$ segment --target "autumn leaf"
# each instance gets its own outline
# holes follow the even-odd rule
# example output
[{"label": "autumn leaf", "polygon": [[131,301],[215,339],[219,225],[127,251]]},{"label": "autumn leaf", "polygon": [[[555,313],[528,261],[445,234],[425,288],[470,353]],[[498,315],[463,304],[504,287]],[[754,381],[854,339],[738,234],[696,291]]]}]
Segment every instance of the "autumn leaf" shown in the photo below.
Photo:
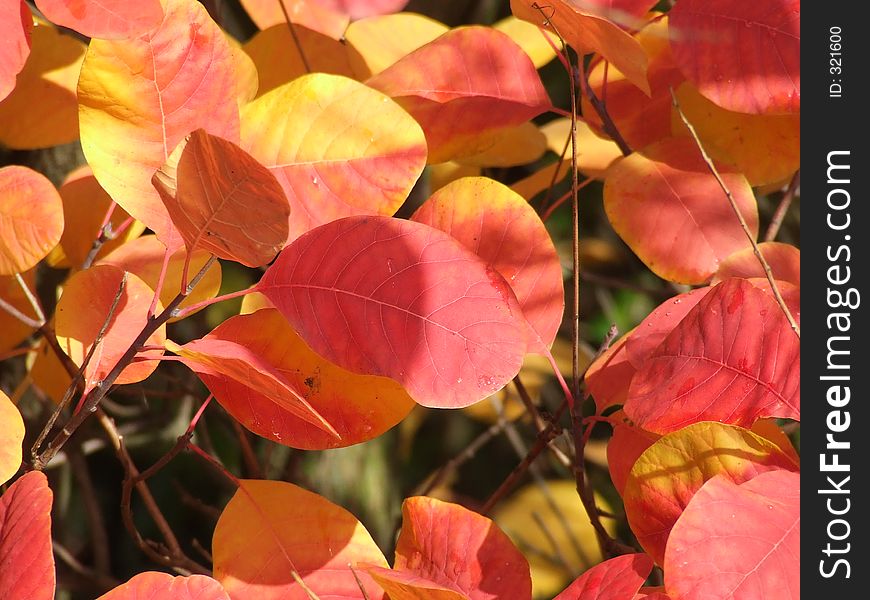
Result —
[{"label": "autumn leaf", "polygon": [[[340,40],[348,26],[349,17],[314,0],[257,0],[241,0],[242,5],[249,16],[259,29],[264,30],[276,25],[286,25],[287,17],[291,23],[303,26],[328,36],[336,40]],[[287,10],[286,17],[282,8]]]},{"label": "autumn leaf", "polygon": [[[779,242],[764,242],[757,245],[771,269],[774,279],[791,283],[800,289],[800,250],[792,245]],[[767,278],[764,270],[753,249],[747,248],[731,255],[721,262],[719,269],[713,279],[713,284],[731,277],[754,278]]]},{"label": "autumn leaf", "polygon": [[24,67],[31,50],[31,32],[33,28],[33,19],[26,3],[22,0],[3,2],[0,6],[0,59],[0,100],[6,98],[16,85],[16,76]]},{"label": "autumn leaf", "polygon": [[202,575],[180,576],[173,576],[165,573],[148,571],[136,575],[129,580],[98,598],[98,600],[139,600],[143,598],[171,598],[175,600],[230,600],[230,597],[219,583],[210,577]]},{"label": "autumn leaf", "polygon": [[588,570],[553,600],[632,600],[651,571],[653,566],[653,560],[646,554],[626,554],[605,561]]},{"label": "autumn leaf", "polygon": [[159,0],[140,0],[134,3],[124,0],[36,0],[36,5],[46,18],[57,24],[74,30],[87,37],[109,39],[121,39],[135,37],[146,33],[159,25],[163,17],[163,9]]},{"label": "autumn leaf", "polygon": [[0,432],[0,485],[4,484],[19,470],[22,460],[22,445],[24,440],[25,428],[22,417],[18,409],[4,392],[0,391],[0,423],[4,424]]}]

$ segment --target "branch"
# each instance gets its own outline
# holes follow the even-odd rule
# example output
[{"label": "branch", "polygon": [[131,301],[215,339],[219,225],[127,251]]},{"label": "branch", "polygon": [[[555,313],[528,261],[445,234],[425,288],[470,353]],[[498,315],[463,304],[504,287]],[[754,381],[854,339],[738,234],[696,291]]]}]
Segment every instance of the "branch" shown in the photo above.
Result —
[{"label": "branch", "polygon": [[787,212],[800,186],[800,169],[794,175],[789,184],[777,208],[765,234],[763,241],[768,242],[775,240]]}]

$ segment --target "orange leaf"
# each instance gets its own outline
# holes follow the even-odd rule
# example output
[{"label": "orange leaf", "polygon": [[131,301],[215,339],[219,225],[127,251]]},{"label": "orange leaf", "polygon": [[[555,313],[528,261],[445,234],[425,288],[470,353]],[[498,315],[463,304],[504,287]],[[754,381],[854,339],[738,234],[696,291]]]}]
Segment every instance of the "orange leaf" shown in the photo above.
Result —
[{"label": "orange leaf", "polygon": [[402,205],[425,165],[426,145],[421,129],[408,114],[386,96],[358,82],[337,75],[313,74],[301,77],[266,94],[246,106],[242,112],[242,148],[271,170],[283,187],[292,208],[289,241],[318,225],[346,216],[359,215],[391,215]]},{"label": "orange leaf", "polygon": [[[233,598],[256,598],[260,600],[303,600],[309,597],[294,578],[294,572],[311,591],[323,598],[362,599],[363,595],[351,570],[358,563],[370,563],[387,568],[387,562],[368,532],[351,513],[320,496],[288,483],[275,481],[241,480],[237,491],[224,510],[216,526],[213,541],[214,576]],[[356,570],[370,600],[381,600],[384,595],[364,571]]]},{"label": "orange leaf", "polygon": [[137,38],[115,41],[91,40],[78,83],[79,117],[83,151],[99,183],[120,206],[155,232],[163,242],[172,245],[180,244],[166,209],[150,181],[154,171],[166,162],[173,149],[193,130],[201,127],[232,142],[239,139],[237,60],[223,32],[211,19],[203,6],[193,0],[165,0],[165,19],[159,27]]},{"label": "orange leaf", "polygon": [[259,29],[264,30],[272,26],[280,24],[286,26],[287,20],[282,9],[282,3],[287,12],[290,22],[319,32],[336,40],[340,40],[348,26],[349,16],[323,6],[313,0],[247,0],[241,0],[241,4]]},{"label": "orange leaf", "polygon": [[[162,268],[166,247],[153,235],[146,235],[126,243],[96,263],[113,265],[140,278],[152,289],[156,289]],[[164,281],[160,293],[160,301],[165,307],[177,296],[181,289],[184,266],[189,254],[182,248],[171,254],[164,277]],[[219,262],[215,260],[198,284],[178,307],[183,308],[214,297],[220,289],[222,277],[222,270]],[[195,249],[189,256],[189,278],[200,271],[205,265],[211,254],[204,249]],[[172,318],[170,323],[179,318]]]},{"label": "orange leaf", "polygon": [[[493,28],[505,33],[524,50],[538,70],[549,63],[556,55],[554,48],[559,48],[558,38],[553,34],[535,25],[517,18],[511,15],[493,24]],[[552,44],[548,42],[548,37]]]},{"label": "orange leaf", "polygon": [[2,426],[0,430],[0,485],[4,484],[18,471],[22,461],[22,447],[25,431],[23,419],[19,411],[6,394],[0,391],[0,422]]},{"label": "orange leaf", "polygon": [[0,275],[9,275],[26,271],[40,262],[60,240],[64,224],[62,203],[58,192],[47,178],[37,172],[25,167],[15,165],[0,168]]},{"label": "orange leaf", "polygon": [[[244,44],[243,49],[255,64],[259,78],[258,96],[306,74],[308,70],[288,26],[283,23],[260,31]],[[353,77],[354,73],[349,60],[349,53],[347,45],[317,31],[295,24],[293,28],[299,46],[303,48],[305,57],[312,72],[328,73]]]},{"label": "orange leaf", "polygon": [[[71,277],[66,284],[56,310],[56,331],[59,344],[77,365],[81,365],[98,335],[120,290],[121,292],[114,315],[84,373],[86,391],[91,389],[109,373],[146,325],[148,311],[155,293],[141,279],[116,267],[109,265],[96,265]],[[135,383],[143,380],[155,370],[158,364],[157,360],[135,361],[125,368],[116,381],[117,384]],[[162,345],[165,338],[165,324],[147,339],[146,345]],[[126,276],[126,282],[122,289],[121,285]],[[158,303],[158,312],[162,308]]]},{"label": "orange leaf", "polygon": [[[770,267],[775,279],[788,282],[800,288],[800,250],[793,245],[777,242],[764,242],[757,245],[759,249]],[[766,278],[766,273],[751,247],[734,253],[721,262],[719,269],[715,275],[712,282],[714,284],[730,277],[755,278]]]},{"label": "orange leaf", "polygon": [[0,142],[12,148],[21,149],[36,149],[72,142],[79,137],[76,92],[76,86],[86,49],[85,45],[71,36],[62,34],[52,25],[39,21],[32,33],[33,48],[26,64],[17,79],[16,87],[8,97],[0,103]]},{"label": "orange leaf", "polygon": [[[666,279],[682,283],[698,284],[706,282],[718,269],[720,261],[733,253],[750,245],[726,196],[704,162],[694,142],[686,138],[670,138],[621,160],[609,170],[604,188],[604,203],[609,220],[619,235],[652,271]],[[718,164],[717,169],[729,189],[753,236],[757,236],[758,227],[757,203],[745,177],[730,168]]]},{"label": "orange leaf", "polygon": [[395,570],[427,579],[445,588],[478,600],[494,600],[498,598],[531,598],[531,580],[528,562],[510,540],[493,521],[461,506],[426,497],[411,497],[404,501],[402,511],[403,517],[402,528],[396,547]]},{"label": "orange leaf", "polygon": [[159,25],[163,16],[163,10],[159,0],[138,0],[134,3],[127,0],[36,0],[36,5],[46,18],[57,24],[74,30],[90,38],[119,39],[134,37],[145,33]]},{"label": "orange leaf", "polygon": [[415,50],[432,41],[449,30],[446,25],[428,17],[413,13],[400,13],[368,17],[351,23],[344,36],[351,50],[349,58],[357,79],[363,80],[381,72]]},{"label": "orange leaf", "polygon": [[[5,311],[0,310],[0,353],[13,348],[28,337],[32,333],[33,329]],[[14,276],[0,275],[0,298],[27,316],[36,319],[29,301],[18,282]],[[34,289],[36,268],[21,274],[29,289]]]},{"label": "orange leaf", "polygon": [[555,248],[546,228],[532,207],[520,196],[502,184],[487,178],[477,177],[460,179],[438,190],[414,213],[412,220],[437,228],[448,233],[498,271],[511,286],[526,318],[540,340],[530,344],[529,352],[541,352],[540,344],[549,348],[552,344],[562,320],[564,309],[564,296],[561,265]]},{"label": "orange leaf", "polygon": [[489,145],[475,154],[459,158],[458,162],[467,165],[486,167],[506,167],[523,165],[539,160],[546,150],[547,144],[546,138],[539,128],[532,122],[526,122],[516,126],[498,130],[491,135]]},{"label": "orange leaf", "polygon": [[568,44],[581,54],[597,53],[619,70],[636,86],[649,95],[650,89],[647,79],[647,58],[643,49],[635,39],[606,17],[593,13],[594,6],[579,8],[576,4],[567,0],[556,0],[544,8],[533,0],[511,0],[511,10],[516,17],[542,27],[554,33],[558,31]]},{"label": "orange leaf", "polygon": [[[242,344],[212,336],[193,341],[180,347],[173,342],[167,342],[167,349],[179,355],[184,363],[202,377],[205,383],[219,392],[225,399],[229,396],[219,390],[227,390],[231,384],[239,384],[249,395],[253,392],[261,394],[269,401],[302,420],[332,435],[340,440],[340,436],[331,424],[289,383],[278,369],[266,359]],[[271,436],[280,439],[280,434]]]},{"label": "orange leaf", "polygon": [[629,359],[626,349],[626,343],[633,332],[630,331],[607,349],[588,369],[584,379],[588,389],[594,397],[597,413],[601,413],[609,406],[624,404],[627,397],[630,384],[636,370]]},{"label": "orange leaf", "polygon": [[414,574],[375,566],[370,566],[364,569],[389,596],[390,600],[468,600],[469,596]]},{"label": "orange leaf", "polygon": [[96,600],[141,600],[145,598],[163,598],[175,600],[230,600],[229,596],[218,582],[210,577],[201,575],[181,576],[173,576],[166,573],[149,571],[137,574],[127,582],[101,596]]},{"label": "orange leaf", "polygon": [[26,3],[21,0],[0,3],[0,100],[6,98],[16,85],[16,76],[24,67],[31,49],[31,32],[33,28],[33,19]]},{"label": "orange leaf", "polygon": [[[89,167],[85,165],[73,171],[67,176],[59,190],[63,205],[64,221],[64,229],[59,243],[48,256],[47,261],[50,266],[60,268],[80,267],[90,252],[95,241],[100,236],[100,228],[106,213],[112,204],[112,200],[99,184]],[[144,229],[144,225],[134,221],[124,233],[104,242],[97,254],[97,258],[104,256],[127,241],[138,237]],[[117,227],[130,217],[122,208],[115,206],[110,221],[112,227]]]},{"label": "orange leaf", "polygon": [[380,90],[396,100],[419,122],[426,133],[430,163],[438,163],[460,156],[474,155],[487,145],[489,134],[499,129],[518,125],[546,111],[551,103],[531,60],[507,35],[491,28],[473,26],[454,29],[416,50],[366,82],[370,86]]},{"label": "orange leaf", "polygon": [[165,164],[153,175],[152,182],[159,193],[174,224],[184,240],[189,253],[201,247],[221,258],[239,262],[250,267],[262,266],[271,261],[287,242],[290,207],[280,185],[271,172],[235,144],[198,129],[182,141]]},{"label": "orange leaf", "polygon": [[[721,108],[700,94],[688,81],[676,91],[682,111],[694,128],[705,149],[713,159],[733,164],[747,179],[751,185],[758,186],[775,183],[791,177],[800,166],[800,115],[761,115],[737,113]],[[672,119],[672,129],[675,135],[689,135],[688,129],[676,113]]]},{"label": "orange leaf", "polygon": [[628,522],[642,546],[661,565],[664,559],[666,543],[671,529],[694,494],[706,481],[717,475],[725,476],[734,483],[745,482],[761,472],[780,469],[798,471],[798,466],[773,443],[743,428],[712,422],[700,422],[663,436],[643,453],[631,469],[623,495]]},{"label": "orange leaf", "polygon": [[[606,171],[615,160],[621,157],[622,153],[617,144],[608,138],[601,137],[595,133],[586,121],[578,120],[576,124],[576,132],[577,146],[576,151],[577,167],[584,175],[598,179],[603,179]],[[561,157],[567,141],[566,161],[571,159],[570,137],[571,133],[571,120],[567,118],[559,118],[542,126],[541,130],[547,138],[548,148]],[[570,161],[567,166],[562,167],[563,172],[570,172]]]}]

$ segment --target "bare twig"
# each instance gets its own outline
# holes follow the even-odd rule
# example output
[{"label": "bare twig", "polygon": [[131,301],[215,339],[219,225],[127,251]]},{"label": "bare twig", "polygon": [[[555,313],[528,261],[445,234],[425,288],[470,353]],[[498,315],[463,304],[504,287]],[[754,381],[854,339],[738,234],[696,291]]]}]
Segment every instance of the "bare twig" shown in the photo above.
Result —
[{"label": "bare twig", "polygon": [[36,316],[36,318],[40,325],[46,321],[42,307],[36,295],[32,292],[20,273],[15,273],[14,277],[28,301]]},{"label": "bare twig", "polygon": [[14,306],[2,298],[0,298],[0,309],[1,309],[9,314],[13,317],[32,329],[38,329],[42,324],[42,322],[36,319],[31,318],[19,310]]},{"label": "bare twig", "polygon": [[704,148],[696,131],[683,112],[672,87],[671,89],[672,103],[699,150],[706,165],[716,180],[725,195],[743,230],[753,249],[754,254],[764,270],[772,292],[778,304],[796,335],[800,338],[800,329],[784,300],[779,290],[770,267],[762,253],[743,216],[730,190],[727,186]]},{"label": "bare twig", "polygon": [[64,546],[55,540],[52,540],[52,547],[54,555],[75,573],[83,578],[93,582],[100,590],[101,592],[105,592],[119,586],[121,582],[110,576],[99,572],[84,565],[76,559],[74,555]]},{"label": "bare twig", "polygon": [[302,44],[294,27],[284,2],[284,0],[279,0],[280,6],[292,38],[307,73],[312,73],[312,69],[306,55]]},{"label": "bare twig", "polygon": [[794,175],[789,184],[772,218],[764,237],[764,242],[769,242],[775,240],[789,208],[800,186],[800,171],[798,170]]}]

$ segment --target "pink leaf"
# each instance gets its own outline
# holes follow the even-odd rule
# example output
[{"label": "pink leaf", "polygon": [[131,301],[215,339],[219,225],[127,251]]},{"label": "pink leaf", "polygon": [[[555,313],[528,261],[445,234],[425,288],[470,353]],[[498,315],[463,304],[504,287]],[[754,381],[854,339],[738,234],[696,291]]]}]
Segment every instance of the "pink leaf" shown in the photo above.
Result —
[{"label": "pink leaf", "polygon": [[648,555],[639,553],[619,556],[608,560],[588,570],[579,577],[567,588],[553,600],[632,600],[651,571],[653,566],[653,561]]},{"label": "pink leaf", "polygon": [[297,239],[284,250],[262,278],[259,287],[314,351],[351,372],[387,376],[401,383],[418,403],[431,407],[455,408],[467,406],[499,390],[519,371],[530,331],[514,295],[502,276],[446,233],[418,223],[388,217],[346,217],[319,227]]},{"label": "pink leaf", "polygon": [[762,2],[751,0],[680,0],[670,12],[671,30],[670,39],[674,58],[686,76],[704,96],[721,107],[735,112],[759,114],[798,113],[800,108],[800,0],[773,0]]},{"label": "pink leaf", "polygon": [[788,471],[771,471],[760,475],[738,486],[721,475],[709,480],[694,496],[672,530],[667,547],[664,566],[666,587],[672,596],[681,600],[719,600],[749,598],[775,598],[783,600],[797,600],[800,596],[800,474]]},{"label": "pink leaf", "polygon": [[665,434],[697,421],[717,421],[749,427],[759,418],[770,417],[800,419],[800,342],[773,298],[746,280],[730,279],[713,288],[665,339],[633,379],[625,406],[626,414],[644,429]]},{"label": "pink leaf", "polygon": [[199,575],[194,575],[187,577],[171,575],[159,572],[143,572],[135,576],[125,583],[103,595],[97,600],[143,600],[147,598],[163,598],[175,600],[230,600],[229,596],[220,583],[210,577]]},{"label": "pink leaf", "polygon": [[51,541],[51,518],[52,493],[42,472],[33,471],[24,475],[12,484],[0,498],[0,598],[12,600],[50,600],[54,598],[55,588],[55,572]]},{"label": "pink leaf", "polygon": [[0,102],[9,95],[15,86],[18,73],[23,69],[31,50],[31,32],[33,28],[33,20],[28,7],[24,0],[0,2]]},{"label": "pink leaf", "polygon": [[163,17],[163,10],[159,0],[138,0],[134,3],[127,0],[36,0],[37,7],[51,22],[74,30],[88,37],[107,39],[119,39],[135,37],[145,33],[159,25]]}]

